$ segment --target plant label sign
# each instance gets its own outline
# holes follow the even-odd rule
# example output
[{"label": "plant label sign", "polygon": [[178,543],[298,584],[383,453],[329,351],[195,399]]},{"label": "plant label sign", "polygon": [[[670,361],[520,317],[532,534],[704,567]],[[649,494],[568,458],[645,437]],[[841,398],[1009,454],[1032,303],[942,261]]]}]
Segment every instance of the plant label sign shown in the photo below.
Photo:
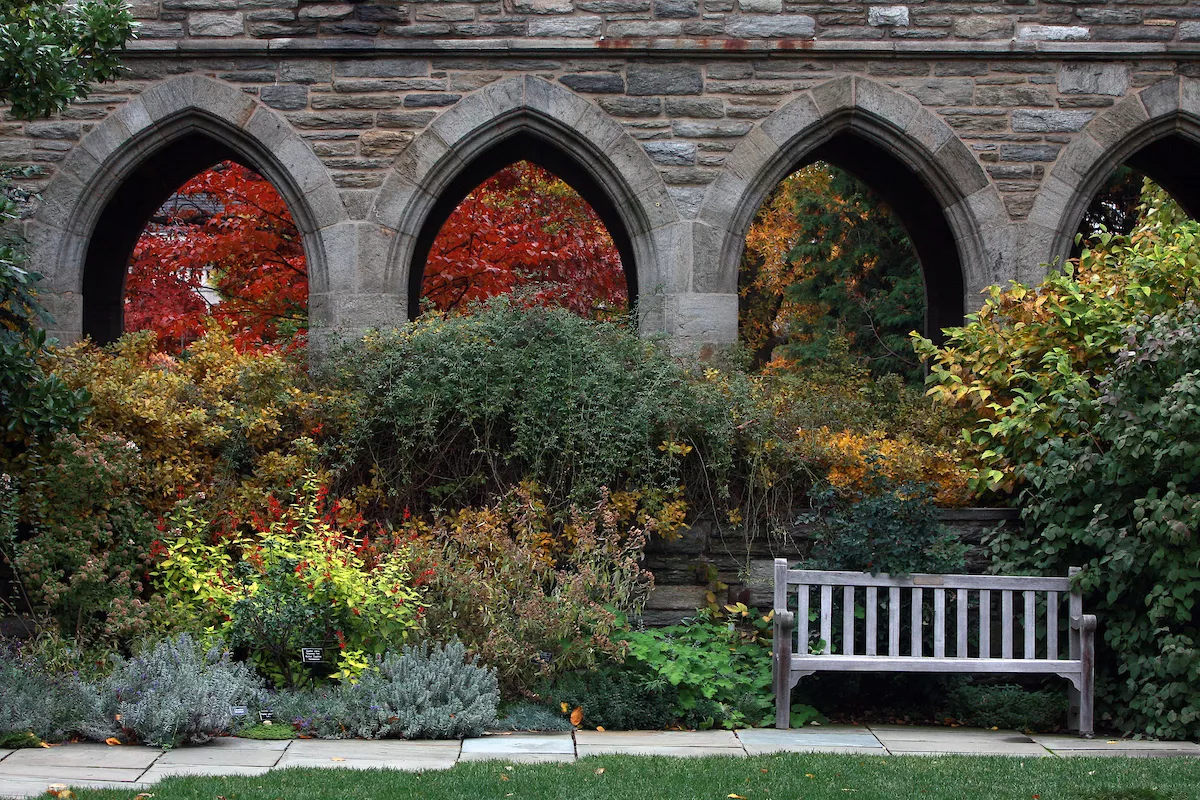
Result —
[{"label": "plant label sign", "polygon": [[318,647],[305,647],[301,649],[301,655],[302,663],[321,663],[323,659],[322,654],[322,649]]},{"label": "plant label sign", "polygon": [[231,706],[230,711],[231,715],[235,717],[245,717],[248,713],[248,706]]},{"label": "plant label sign", "polygon": [[274,716],[273,711],[268,709],[264,709],[259,711],[260,722],[268,722],[272,720]]}]

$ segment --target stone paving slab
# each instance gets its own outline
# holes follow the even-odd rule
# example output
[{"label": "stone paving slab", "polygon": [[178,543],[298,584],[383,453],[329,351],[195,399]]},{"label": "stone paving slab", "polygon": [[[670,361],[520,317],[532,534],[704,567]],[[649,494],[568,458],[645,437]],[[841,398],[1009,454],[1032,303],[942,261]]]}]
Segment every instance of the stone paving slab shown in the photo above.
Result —
[{"label": "stone paving slab", "polygon": [[900,741],[898,742],[883,742],[887,750],[892,755],[934,754],[995,755],[1033,757],[1043,757],[1053,755],[1037,743],[971,742],[936,742]]},{"label": "stone paving slab", "polygon": [[737,737],[749,755],[780,752],[864,752],[885,755],[886,751],[878,739],[867,730],[849,731],[826,731],[819,729],[808,728],[792,730],[762,729],[745,729],[736,731]]},{"label": "stone paving slab", "polygon": [[454,766],[458,759],[456,754],[439,758],[429,757],[415,757],[400,759],[368,759],[346,758],[338,762],[330,758],[310,758],[288,754],[278,763],[277,768],[301,767],[306,768],[377,770],[424,771],[449,769]]},{"label": "stone paving slab", "polygon": [[1122,752],[1145,751],[1171,751],[1181,755],[1193,755],[1200,756],[1200,744],[1189,742],[1141,740],[1116,740],[1099,738],[1089,739],[1066,735],[1033,735],[1032,740],[1054,751],[1072,751],[1077,750]]},{"label": "stone paving slab", "polygon": [[[11,798],[28,798],[44,796],[50,785],[64,783],[64,781],[35,778],[2,778],[0,782],[0,797]],[[70,781],[71,788],[105,789],[115,789],[137,791],[150,788],[151,784],[144,782]]]},{"label": "stone paving slab", "polygon": [[722,756],[745,757],[747,752],[741,746],[729,747],[703,746],[632,745],[607,744],[577,744],[577,753],[579,757],[594,755],[646,755],[680,757]]},{"label": "stone paving slab", "polygon": [[667,746],[672,747],[740,747],[740,743],[733,731],[721,730],[695,731],[604,731],[580,730],[575,732],[576,745],[597,745],[635,747]]},{"label": "stone paving slab", "polygon": [[145,772],[145,768],[127,769],[87,766],[39,765],[10,764],[6,761],[0,763],[0,786],[4,785],[9,778],[32,778],[43,779],[51,783],[62,783],[75,784],[79,782],[90,781],[135,782]]},{"label": "stone paving slab", "polygon": [[8,767],[12,765],[33,766],[43,765],[69,767],[97,767],[127,769],[147,769],[162,753],[162,749],[137,746],[112,746],[88,743],[73,743],[49,748],[32,748],[17,750],[0,762],[0,767]]},{"label": "stone paving slab", "polygon": [[285,751],[281,749],[250,749],[227,747],[212,747],[199,746],[176,749],[164,752],[154,764],[155,767],[174,765],[217,765],[259,767],[272,767],[277,763]]},{"label": "stone paving slab", "polygon": [[459,758],[459,762],[468,762],[496,760],[522,764],[551,763],[568,763],[573,762],[577,759],[573,750],[569,753],[501,753],[479,752],[463,752]]},{"label": "stone paving slab", "polygon": [[462,742],[462,754],[503,756],[513,754],[563,754],[574,755],[575,747],[570,731],[558,734],[520,734],[488,736],[472,739],[467,739]]}]

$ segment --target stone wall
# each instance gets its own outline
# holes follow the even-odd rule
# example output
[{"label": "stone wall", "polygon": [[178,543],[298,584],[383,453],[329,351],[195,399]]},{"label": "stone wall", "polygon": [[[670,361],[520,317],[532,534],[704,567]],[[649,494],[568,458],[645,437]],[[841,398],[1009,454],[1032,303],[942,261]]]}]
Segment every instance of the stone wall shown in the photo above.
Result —
[{"label": "stone wall", "polygon": [[[718,581],[728,587],[713,592],[720,604],[741,602],[764,611],[772,606],[773,560],[778,557],[796,561],[803,555],[808,531],[799,526],[784,537],[748,536],[740,531],[731,530],[710,520],[701,520],[685,531],[679,539],[672,541],[654,540],[648,548],[644,566],[655,574],[655,587],[642,617],[647,625],[674,624],[707,604],[707,597]],[[967,560],[967,572],[983,574],[991,560],[980,544],[985,532],[1016,521],[1018,513],[1011,509],[967,508],[941,510],[940,515],[943,523],[970,547]]]},{"label": "stone wall", "polygon": [[310,314],[317,337],[406,319],[420,238],[441,197],[475,169],[481,153],[502,153],[518,134],[560,152],[607,195],[635,258],[642,327],[693,348],[736,339],[737,267],[746,230],[758,206],[780,177],[815,154],[836,158],[882,191],[893,183],[886,170],[912,178],[893,201],[919,218],[939,218],[921,255],[937,329],[978,306],[980,290],[997,281],[1037,279],[1066,248],[1091,195],[1115,165],[1154,150],[1147,168],[1200,194],[1200,180],[1185,180],[1200,128],[1200,2],[1115,2],[816,4],[775,0],[518,0],[495,2],[332,3],[291,0],[164,0],[134,5],[143,27],[127,58],[128,73],[50,121],[0,121],[0,159],[37,170],[25,183],[43,195],[25,223],[34,268],[47,276],[44,295],[59,321],[54,334],[69,340],[87,330],[89,248],[111,198],[158,155],[168,164],[189,156],[181,138],[192,133],[225,148],[275,181],[301,225],[312,275]]}]

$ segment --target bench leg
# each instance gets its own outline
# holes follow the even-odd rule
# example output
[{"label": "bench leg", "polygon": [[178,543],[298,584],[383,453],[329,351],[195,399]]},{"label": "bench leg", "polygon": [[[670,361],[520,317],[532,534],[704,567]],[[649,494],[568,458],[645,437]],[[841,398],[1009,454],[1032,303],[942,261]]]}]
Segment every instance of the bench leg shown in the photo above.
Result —
[{"label": "bench leg", "polygon": [[791,684],[790,676],[787,671],[777,671],[775,679],[776,728],[785,730],[790,728]]},{"label": "bench leg", "polygon": [[790,725],[791,688],[793,684],[791,670],[794,628],[794,614],[778,608],[775,612],[772,654],[773,691],[776,705],[776,721],[775,725],[777,729],[788,729]]},{"label": "bench leg", "polygon": [[1080,735],[1090,739],[1094,734],[1094,683],[1095,661],[1095,632],[1096,622],[1094,616],[1086,615],[1082,635],[1082,670],[1080,686],[1078,729]]}]

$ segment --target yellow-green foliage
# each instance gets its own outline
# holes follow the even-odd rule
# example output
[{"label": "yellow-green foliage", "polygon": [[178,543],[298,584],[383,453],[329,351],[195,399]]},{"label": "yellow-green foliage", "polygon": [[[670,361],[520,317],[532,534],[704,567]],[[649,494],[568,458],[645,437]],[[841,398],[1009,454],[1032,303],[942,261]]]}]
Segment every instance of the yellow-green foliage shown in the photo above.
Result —
[{"label": "yellow-green foliage", "polygon": [[367,663],[366,653],[378,654],[405,641],[417,624],[422,606],[410,566],[411,554],[407,542],[394,537],[369,535],[360,520],[339,524],[336,507],[326,509],[325,494],[314,476],[308,475],[288,504],[269,500],[267,510],[244,527],[227,533],[200,514],[191,503],[180,503],[170,518],[170,526],[159,545],[161,555],[154,576],[178,622],[186,627],[221,634],[253,650],[261,667],[280,683],[297,683],[295,665],[301,647],[318,646],[335,653],[339,676],[354,678]]},{"label": "yellow-green foliage", "polygon": [[70,387],[86,387],[91,393],[94,410],[86,424],[87,430],[116,435],[135,443],[141,452],[141,465],[136,479],[154,511],[163,512],[178,498],[199,491],[218,494],[209,501],[235,514],[263,503],[267,494],[277,494],[306,471],[317,468],[316,438],[320,438],[328,412],[336,407],[329,395],[311,388],[299,359],[276,351],[237,351],[229,334],[215,326],[179,359],[156,351],[152,332],[124,336],[110,350],[84,344],[63,351],[56,371]]},{"label": "yellow-green foliage", "polygon": [[1128,327],[1140,317],[1161,313],[1200,296],[1200,223],[1185,221],[1177,205],[1161,190],[1144,192],[1143,221],[1129,238],[1102,234],[1078,260],[1050,273],[1038,286],[991,287],[985,306],[962,327],[950,330],[942,348],[919,336],[914,337],[918,352],[930,367],[929,394],[973,414],[975,421],[964,433],[979,471],[976,488],[1011,491],[1022,481],[1024,467],[1041,463],[1045,445],[1053,436],[1074,436],[1087,427],[1089,411],[1075,402],[1094,398],[1098,379],[1108,373],[1125,343]]}]

